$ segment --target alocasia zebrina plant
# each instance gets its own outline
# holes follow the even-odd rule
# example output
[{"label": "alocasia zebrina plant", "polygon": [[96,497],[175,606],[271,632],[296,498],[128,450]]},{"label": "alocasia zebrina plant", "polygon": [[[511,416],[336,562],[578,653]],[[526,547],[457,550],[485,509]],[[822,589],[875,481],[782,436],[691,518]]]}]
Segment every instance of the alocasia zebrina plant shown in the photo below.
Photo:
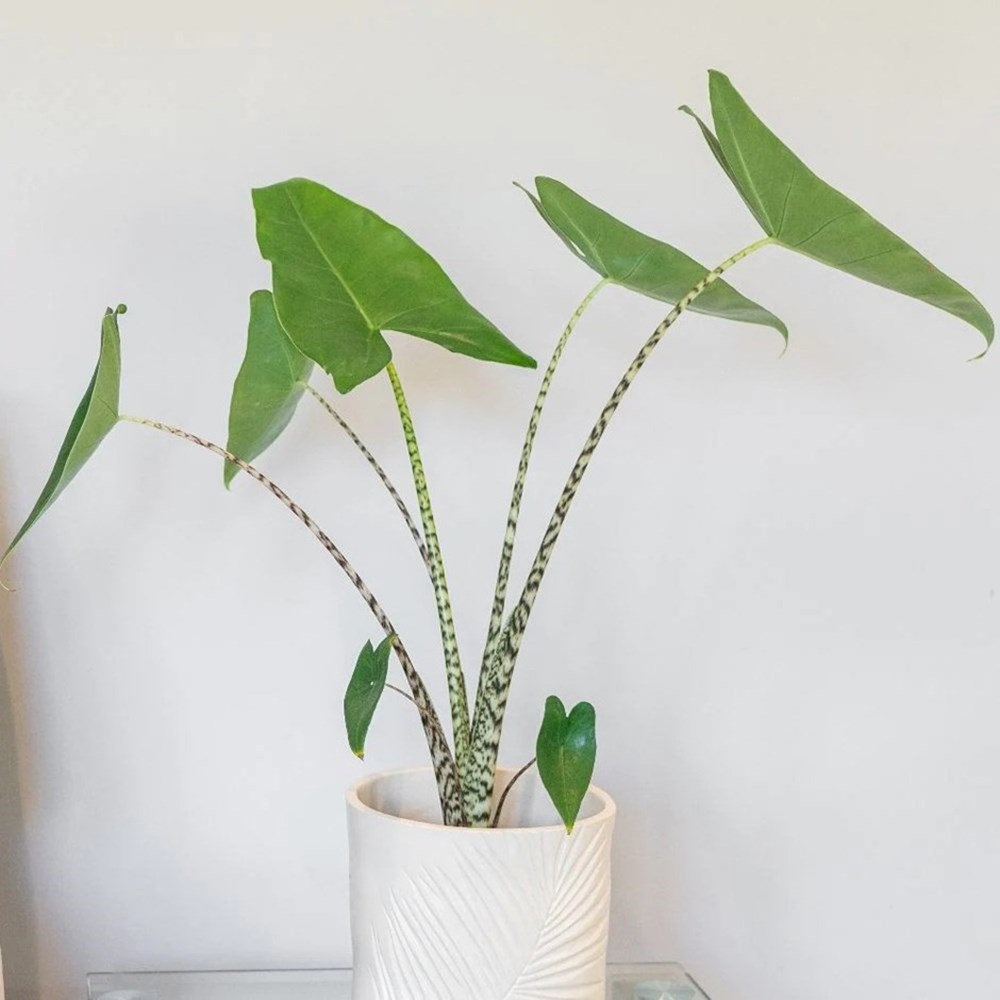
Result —
[{"label": "alocasia zebrina plant", "polygon": [[[312,181],[295,179],[253,191],[259,249],[272,268],[272,288],[252,294],[246,354],[233,386],[226,448],[176,427],[119,413],[120,353],[118,319],[125,308],[109,309],[102,322],[99,362],[41,495],[4,558],[57,497],[120,420],[143,424],[199,445],[223,459],[226,486],[242,471],[269,490],[315,535],[355,585],[385,636],[378,646],[366,642],[346,690],[344,707],[350,748],[360,756],[382,692],[388,687],[413,701],[425,732],[446,824],[484,826],[497,821],[502,803],[493,808],[498,751],[512,677],[526,627],[556,542],[595,449],[630,386],[661,339],[686,309],[772,328],[787,342],[787,328],[774,314],[748,299],[721,278],[734,265],[765,246],[784,247],[868,281],[943,309],[977,328],[988,348],[995,333],[992,319],[977,299],[853,202],[820,179],[760,121],[724,74],[710,73],[712,127],[694,115],[712,153],[764,234],[710,269],[671,245],[632,229],[555,179],[539,177],[527,197],[569,250],[600,277],[565,326],[546,368],[526,432],[509,508],[492,608],[471,716],[441,549],[413,420],[385,332],[410,334],[478,360],[532,368],[536,363],[468,302],[434,259],[408,236],[369,210]],[[345,431],[386,487],[404,519],[429,575],[438,613],[451,716],[450,739],[401,638],[382,606],[337,545],[289,495],[251,464],[283,432],[305,393],[313,397]],[[595,422],[553,512],[524,585],[512,606],[508,599],[509,576],[526,476],[547,393],[566,345],[589,304],[610,283],[672,305],[670,312],[645,341]],[[318,365],[342,394],[385,372],[399,413],[418,502],[419,524],[377,460],[310,379]],[[569,710],[552,695],[545,706],[533,762],[568,830],[572,828],[593,772],[596,749],[595,712],[587,702]],[[388,682],[390,654],[395,652],[407,689]]]}]

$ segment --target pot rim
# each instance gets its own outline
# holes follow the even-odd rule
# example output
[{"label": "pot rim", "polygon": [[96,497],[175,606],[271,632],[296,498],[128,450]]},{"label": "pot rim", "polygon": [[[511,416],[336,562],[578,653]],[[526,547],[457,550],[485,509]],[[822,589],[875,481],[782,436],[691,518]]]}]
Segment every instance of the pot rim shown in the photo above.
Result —
[{"label": "pot rim", "polygon": [[[544,825],[511,827],[459,827],[396,816],[367,805],[360,799],[360,791],[386,777],[425,774],[433,775],[432,767],[420,767],[391,769],[370,774],[352,784],[347,790],[345,795],[348,808],[357,812],[377,816],[393,823],[455,835],[539,834],[557,832],[567,835],[565,826],[561,823]],[[611,796],[597,785],[591,784],[587,792],[598,799],[600,807],[596,813],[583,819],[579,819],[574,826],[573,833],[584,828],[610,822],[616,815],[617,807]],[[497,771],[515,771],[511,768],[499,767]]]}]

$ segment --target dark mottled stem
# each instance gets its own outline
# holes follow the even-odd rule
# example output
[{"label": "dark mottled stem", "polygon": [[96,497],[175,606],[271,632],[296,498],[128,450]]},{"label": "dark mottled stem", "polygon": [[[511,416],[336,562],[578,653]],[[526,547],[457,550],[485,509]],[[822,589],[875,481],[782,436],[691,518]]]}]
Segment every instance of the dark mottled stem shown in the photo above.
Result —
[{"label": "dark mottled stem", "polygon": [[498,828],[504,806],[507,800],[508,796],[516,782],[536,763],[537,758],[533,758],[514,774],[505,787],[501,795],[492,820],[490,824],[491,828]]},{"label": "dark mottled stem", "polygon": [[303,386],[338,424],[361,453],[378,476],[398,508],[419,551],[433,583],[433,571],[429,554],[421,533],[403,499],[383,468],[353,429],[324,396],[309,384]]},{"label": "dark mottled stem", "polygon": [[455,755],[460,781],[464,783],[469,763],[471,745],[469,707],[444,565],[440,547],[425,473],[410,412],[401,381],[394,366],[390,361],[386,370],[391,383],[405,439],[422,521],[424,537],[430,557],[432,578],[443,649],[452,720]]},{"label": "dark mottled stem", "polygon": [[393,625],[382,607],[360,576],[341,551],[309,515],[276,484],[254,467],[220,446],[181,429],[149,419],[122,415],[121,420],[153,428],[199,446],[233,463],[268,490],[306,526],[338,564],[358,591],[386,635],[392,638],[392,645],[419,709],[437,780],[444,820],[447,825],[464,825],[464,812],[456,765],[429,695]]},{"label": "dark mottled stem", "polygon": [[670,328],[689,306],[728,269],[759,248],[773,241],[765,238],[743,249],[706,274],[675,306],[649,337],[618,384],[595,424],[570,474],[548,525],[519,599],[501,633],[480,683],[473,728],[472,770],[465,783],[465,799],[467,816],[471,825],[482,826],[488,824],[502,726],[513,672],[528,620],[552,553],[573,500],[594,453],[613,416],[629,388],[653,351]]},{"label": "dark mottled stem", "polygon": [[[404,698],[413,705],[420,712],[422,717],[426,715],[425,711],[413,696],[393,683],[386,683],[385,687]],[[441,738],[447,745],[447,737],[436,715],[432,717],[428,717],[432,725],[435,725]]]}]

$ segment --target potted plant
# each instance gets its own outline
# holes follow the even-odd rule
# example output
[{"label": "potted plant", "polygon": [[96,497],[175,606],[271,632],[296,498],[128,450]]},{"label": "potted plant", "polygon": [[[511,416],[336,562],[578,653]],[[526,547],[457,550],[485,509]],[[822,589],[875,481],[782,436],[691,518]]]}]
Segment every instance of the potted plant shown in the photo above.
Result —
[{"label": "potted plant", "polygon": [[[382,637],[364,646],[347,685],[344,706],[349,747],[362,758],[369,725],[385,690],[410,699],[430,751],[431,767],[367,777],[348,791],[356,999],[547,997],[593,1000],[603,997],[609,894],[609,854],[615,810],[611,798],[591,784],[596,752],[595,711],[587,702],[568,709],[553,695],[543,706],[535,759],[516,771],[497,767],[500,737],[518,653],[549,561],[589,462],[624,396],[658,343],[687,309],[772,328],[788,341],[783,321],[730,286],[721,276],[753,252],[779,246],[942,309],[972,325],[990,346],[994,321],[975,297],[804,165],[757,117],[725,75],[709,74],[713,129],[686,108],[763,233],[710,269],[676,248],[626,225],[555,179],[540,177],[526,193],[544,221],[599,279],[567,322],[545,370],[524,439],[505,528],[488,632],[471,713],[445,570],[414,423],[385,332],[413,335],[474,359],[530,368],[536,363],[467,301],[433,258],[405,234],[369,210],[314,182],[297,178],[253,191],[259,248],[272,269],[272,288],[252,293],[246,352],[232,391],[226,447],[169,425],[120,413],[120,319],[124,306],[106,311],[97,367],[34,509],[8,547],[5,558],[75,476],[111,429],[123,421],[145,425],[197,445],[221,458],[227,486],[242,472],[268,490],[305,525],[339,565],[371,611]],[[251,464],[283,432],[305,394],[314,398],[346,432],[392,496],[426,568],[436,601],[450,709],[446,727],[387,612],[339,547],[285,491]],[[553,512],[524,585],[512,602],[507,595],[524,485],[547,393],[566,345],[591,301],[610,283],[673,306],[638,351],[592,428]],[[317,366],[345,394],[384,373],[392,388],[411,467],[418,510],[416,517],[375,457],[310,380]],[[401,669],[402,683],[389,682],[391,656]]]}]

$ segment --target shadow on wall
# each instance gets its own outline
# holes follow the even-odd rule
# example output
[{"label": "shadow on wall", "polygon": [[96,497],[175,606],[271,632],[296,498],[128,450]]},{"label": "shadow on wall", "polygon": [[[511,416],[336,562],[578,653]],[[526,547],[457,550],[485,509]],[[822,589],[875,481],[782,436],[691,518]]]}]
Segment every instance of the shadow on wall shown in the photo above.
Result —
[{"label": "shadow on wall", "polygon": [[[39,977],[37,945],[32,914],[26,840],[24,797],[24,758],[19,758],[18,731],[23,731],[22,699],[20,695],[23,690],[23,660],[15,623],[15,603],[11,596],[0,591],[0,948],[2,952],[6,1000],[30,1000],[37,995]],[[9,538],[2,502],[4,478],[0,474],[0,541]]]}]

